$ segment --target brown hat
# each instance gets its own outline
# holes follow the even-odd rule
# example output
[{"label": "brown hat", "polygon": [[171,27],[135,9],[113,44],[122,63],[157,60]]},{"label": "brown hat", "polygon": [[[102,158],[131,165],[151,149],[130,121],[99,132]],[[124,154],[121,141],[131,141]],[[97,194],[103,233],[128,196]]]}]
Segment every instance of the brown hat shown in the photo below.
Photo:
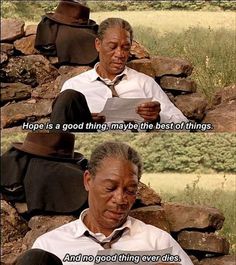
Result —
[{"label": "brown hat", "polygon": [[52,20],[59,23],[66,25],[79,27],[92,28],[96,27],[95,31],[96,29],[97,31],[98,26],[95,21],[89,19],[90,9],[87,7],[75,1],[67,0],[61,0],[54,13],[47,13],[46,16],[47,17]]},{"label": "brown hat", "polygon": [[12,145],[18,150],[22,151],[26,153],[31,154],[42,157],[50,158],[67,161],[77,161],[83,158],[83,155],[78,153],[74,152],[74,146],[75,138],[74,134],[68,133],[61,133],[63,132],[53,133],[41,132],[37,133],[29,132],[26,137],[23,143],[13,143]]}]

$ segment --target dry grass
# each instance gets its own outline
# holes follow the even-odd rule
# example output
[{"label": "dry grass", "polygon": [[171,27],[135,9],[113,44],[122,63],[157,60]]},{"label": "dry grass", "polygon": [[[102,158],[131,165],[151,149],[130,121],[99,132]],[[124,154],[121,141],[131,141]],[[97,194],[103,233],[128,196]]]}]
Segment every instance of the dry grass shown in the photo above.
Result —
[{"label": "dry grass", "polygon": [[103,20],[109,17],[119,17],[128,20],[134,28],[138,26],[147,27],[151,27],[156,30],[162,34],[170,32],[180,32],[187,29],[191,27],[197,27],[210,28],[214,30],[222,28],[229,29],[235,29],[236,17],[234,12],[218,12],[196,11],[121,11],[117,12],[113,11],[114,12],[105,12],[91,13],[91,18],[99,23]]},{"label": "dry grass", "polygon": [[198,183],[198,187],[204,190],[208,190],[212,191],[217,189],[221,189],[227,191],[235,191],[236,187],[236,175],[219,173],[220,174],[200,174],[194,173],[190,174],[178,173],[158,173],[154,174],[144,174],[141,181],[153,188],[155,191],[160,192],[176,193],[185,189],[187,185],[192,185],[196,180]]}]

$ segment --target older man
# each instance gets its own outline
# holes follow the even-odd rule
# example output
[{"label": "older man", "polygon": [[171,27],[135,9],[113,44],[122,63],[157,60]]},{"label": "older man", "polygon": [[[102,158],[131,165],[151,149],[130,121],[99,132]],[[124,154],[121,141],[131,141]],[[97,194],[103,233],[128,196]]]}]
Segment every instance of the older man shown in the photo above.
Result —
[{"label": "older man", "polygon": [[187,120],[180,110],[176,108],[154,79],[142,73],[136,71],[126,66],[132,44],[133,34],[132,28],[128,22],[119,18],[108,18],[100,24],[97,37],[95,41],[95,46],[99,54],[99,61],[93,69],[67,80],[64,84],[61,92],[54,103],[51,118],[51,123],[64,123],[101,122],[105,122],[105,117],[98,115],[103,109],[107,99],[112,97],[129,98],[153,98],[148,102],[144,103],[137,106],[136,111],[143,119],[144,121],[151,122],[172,123],[170,122],[178,123]]},{"label": "older man", "polygon": [[[93,264],[99,250],[110,249],[114,250],[131,251],[156,251],[169,248],[172,248],[172,255],[178,258],[178,264],[187,265],[193,265],[189,258],[179,245],[168,233],[129,216],[130,210],[136,199],[137,190],[142,171],[142,163],[139,155],[134,149],[124,143],[114,142],[105,142],[97,147],[92,153],[88,170],[84,172],[84,185],[88,193],[89,208],[82,212],[79,219],[68,224],[62,226],[39,237],[34,243],[33,248],[37,248],[52,253],[61,259],[64,265],[87,264]],[[124,262],[119,264],[126,264]]]}]

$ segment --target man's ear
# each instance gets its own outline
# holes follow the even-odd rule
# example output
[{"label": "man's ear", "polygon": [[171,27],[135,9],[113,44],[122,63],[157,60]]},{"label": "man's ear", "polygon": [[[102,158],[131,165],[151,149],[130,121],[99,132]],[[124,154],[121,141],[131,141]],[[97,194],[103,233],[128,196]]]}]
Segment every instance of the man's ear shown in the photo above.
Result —
[{"label": "man's ear", "polygon": [[95,47],[98,53],[99,51],[100,53],[101,41],[101,40],[97,38],[95,40]]},{"label": "man's ear", "polygon": [[84,186],[87,192],[88,191],[89,191],[92,179],[92,177],[89,171],[87,170],[85,170],[83,177],[84,182]]}]

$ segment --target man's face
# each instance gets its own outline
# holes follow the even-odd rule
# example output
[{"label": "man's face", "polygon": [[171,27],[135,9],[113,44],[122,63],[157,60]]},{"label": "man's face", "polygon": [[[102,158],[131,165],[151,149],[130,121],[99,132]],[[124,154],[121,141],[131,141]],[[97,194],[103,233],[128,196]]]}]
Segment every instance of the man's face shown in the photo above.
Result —
[{"label": "man's face", "polygon": [[95,44],[96,48],[99,53],[100,62],[99,66],[99,70],[102,77],[105,77],[113,80],[115,76],[123,71],[129,56],[131,45],[130,33],[124,29],[117,26],[107,29],[102,40],[96,39]]},{"label": "man's face", "polygon": [[138,169],[136,165],[126,160],[118,158],[110,158],[108,157],[103,160],[94,177],[87,170],[84,175],[84,181],[85,187],[89,194],[88,198],[89,202],[89,210],[87,215],[86,224],[93,232],[101,232],[108,236],[115,228],[120,226],[125,222],[131,208],[136,198],[136,194],[138,186]]}]

